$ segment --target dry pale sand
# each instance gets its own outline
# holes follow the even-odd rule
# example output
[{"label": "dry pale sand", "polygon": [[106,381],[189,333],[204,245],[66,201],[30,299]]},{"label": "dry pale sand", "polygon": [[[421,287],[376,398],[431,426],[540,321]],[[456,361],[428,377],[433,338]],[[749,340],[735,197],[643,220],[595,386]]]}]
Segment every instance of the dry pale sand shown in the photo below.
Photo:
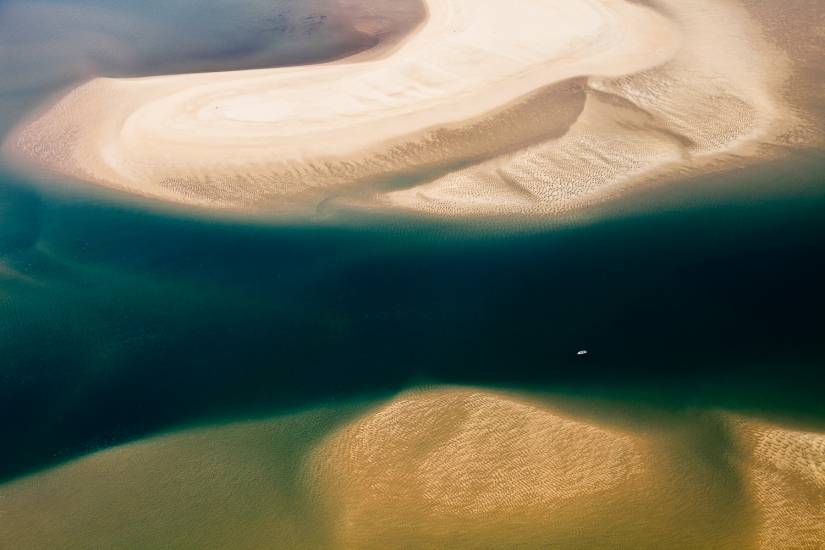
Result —
[{"label": "dry pale sand", "polygon": [[780,93],[791,68],[781,47],[769,40],[758,20],[734,0],[628,2],[624,0],[530,0],[516,4],[502,0],[425,0],[429,18],[410,36],[380,56],[360,56],[335,63],[250,71],[124,79],[97,78],[81,86],[13,132],[5,148],[16,160],[135,194],[190,205],[249,212],[313,211],[321,202],[368,208],[397,207],[440,215],[560,212],[603,197],[669,169],[697,166],[731,152],[759,155],[758,145],[770,141],[798,122]]},{"label": "dry pale sand", "polygon": [[286,417],[190,430],[118,447],[0,486],[0,547],[24,550],[39,548],[89,549],[102,548],[502,548],[821,548],[824,543],[825,436],[719,412],[676,414],[618,411],[600,403],[560,401],[481,389],[448,387],[407,392],[383,403],[351,408],[323,409]]}]

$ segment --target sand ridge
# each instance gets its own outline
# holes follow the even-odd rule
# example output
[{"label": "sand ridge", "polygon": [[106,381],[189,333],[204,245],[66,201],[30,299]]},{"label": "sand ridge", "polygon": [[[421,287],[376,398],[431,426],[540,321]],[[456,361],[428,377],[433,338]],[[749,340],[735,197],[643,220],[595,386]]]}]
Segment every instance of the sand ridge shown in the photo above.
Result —
[{"label": "sand ridge", "polygon": [[19,153],[65,174],[161,199],[222,208],[250,207],[317,187],[331,187],[421,165],[457,160],[434,149],[417,158],[405,159],[403,151],[430,137],[434,129],[460,125],[500,108],[544,86],[584,74],[596,73],[618,76],[660,64],[672,56],[678,44],[678,33],[670,21],[653,10],[619,0],[534,0],[514,11],[503,0],[480,3],[467,0],[428,0],[428,22],[391,54],[374,60],[251,71],[129,79],[96,79],[78,88],[14,136],[12,145]]},{"label": "sand ridge", "polygon": [[[593,74],[588,80],[586,103],[581,116],[564,136],[457,171],[451,171],[421,185],[385,194],[377,199],[384,204],[419,209],[438,215],[523,213],[558,214],[607,200],[637,184],[683,176],[689,171],[697,172],[725,163],[727,157],[764,158],[763,144],[776,143],[783,132],[802,123],[782,98],[781,87],[790,70],[783,55],[764,39],[759,25],[743,7],[734,2],[705,0],[689,3],[662,1],[646,3],[658,7],[678,24],[681,35],[679,49],[670,60],[651,69],[617,78]],[[510,182],[517,182],[522,193],[506,193]],[[480,203],[467,200],[472,195],[496,199]],[[519,196],[526,192],[534,198],[526,206]]]},{"label": "sand ridge", "polygon": [[[762,156],[761,147],[798,122],[778,91],[790,70],[781,53],[762,36],[762,28],[736,0],[629,2],[625,0],[529,0],[515,9],[506,1],[426,0],[427,20],[411,35],[380,55],[365,54],[335,63],[234,72],[123,79],[97,78],[78,88],[12,134],[5,147],[15,159],[79,179],[147,197],[194,206],[269,215],[296,211],[312,217],[319,208],[397,209],[440,216],[523,214],[555,215],[615,196],[632,184],[675,176],[730,157]],[[571,98],[557,89],[581,80],[581,108],[574,120],[551,111]],[[534,117],[512,117],[532,94],[545,97],[531,106]]]}]

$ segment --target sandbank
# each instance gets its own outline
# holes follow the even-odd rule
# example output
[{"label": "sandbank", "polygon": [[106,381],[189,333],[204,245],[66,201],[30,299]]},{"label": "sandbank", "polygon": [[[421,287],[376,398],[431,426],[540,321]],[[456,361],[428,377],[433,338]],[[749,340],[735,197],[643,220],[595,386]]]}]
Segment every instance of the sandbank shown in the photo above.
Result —
[{"label": "sandbank", "polygon": [[190,429],[111,448],[0,486],[0,546],[19,549],[44,548],[174,547],[179,548],[375,548],[398,547],[435,548],[524,547],[743,548],[816,547],[823,537],[825,435],[718,411],[651,415],[643,411],[614,413],[605,403],[567,403],[527,394],[466,387],[437,387],[408,391],[384,401],[315,409],[292,415]]},{"label": "sandbank", "polygon": [[[428,17],[412,34],[381,55],[362,55],[332,63],[257,70],[123,79],[97,78],[77,88],[12,133],[4,148],[19,162],[145,197],[205,208],[272,215],[298,211],[310,216],[322,203],[367,209],[398,209],[440,216],[523,214],[553,215],[621,193],[627,185],[695,168],[729,154],[759,156],[759,144],[769,141],[794,119],[777,91],[787,71],[781,53],[763,38],[759,24],[737,3],[725,0],[630,2],[623,0],[531,0],[517,5],[501,0],[425,0]],[[572,95],[581,105],[553,112],[553,105],[569,105]]]}]

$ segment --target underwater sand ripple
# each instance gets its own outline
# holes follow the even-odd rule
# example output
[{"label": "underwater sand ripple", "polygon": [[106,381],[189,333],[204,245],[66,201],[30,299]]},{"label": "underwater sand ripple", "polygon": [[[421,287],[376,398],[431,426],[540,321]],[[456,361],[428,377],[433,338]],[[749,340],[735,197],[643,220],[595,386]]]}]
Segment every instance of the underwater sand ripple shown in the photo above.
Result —
[{"label": "underwater sand ripple", "polygon": [[0,546],[19,549],[141,547],[210,548],[472,548],[498,546],[533,548],[818,548],[825,536],[822,527],[825,452],[824,435],[721,412],[628,416],[611,414],[598,403],[586,403],[587,418],[551,399],[475,388],[442,387],[405,392],[383,403],[320,409],[289,416],[187,430],[116,447],[0,486]]}]

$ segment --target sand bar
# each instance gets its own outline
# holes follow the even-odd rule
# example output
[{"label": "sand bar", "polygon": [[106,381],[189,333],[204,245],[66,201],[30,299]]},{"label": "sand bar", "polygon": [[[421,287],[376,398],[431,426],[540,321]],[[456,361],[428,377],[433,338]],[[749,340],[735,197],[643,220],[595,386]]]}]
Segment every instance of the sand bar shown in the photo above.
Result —
[{"label": "sand bar", "polygon": [[[64,175],[152,198],[215,209],[273,213],[301,207],[314,211],[318,204],[356,189],[351,204],[367,208],[401,208],[440,215],[557,212],[668,166],[729,152],[762,138],[781,110],[771,93],[764,66],[774,60],[745,11],[730,2],[703,0],[685,7],[676,2],[652,6],[621,0],[529,0],[514,6],[505,0],[425,0],[429,18],[409,37],[385,55],[325,64],[246,71],[123,79],[97,78],[81,86],[12,134],[5,147],[15,158]],[[576,80],[581,81],[581,107],[569,121],[569,109],[558,116],[559,123],[541,121],[548,135],[536,137],[534,127],[508,118],[510,110],[532,94],[548,93],[534,109],[544,115],[571,96],[554,88]],[[401,176],[408,182],[402,189],[375,186]],[[763,64],[749,61],[758,50]]]},{"label": "sand bar", "polygon": [[816,548],[823,537],[825,434],[714,411],[650,415],[646,408],[634,414],[623,404],[616,412],[603,402],[551,400],[519,393],[460,387],[437,387],[407,391],[388,400],[307,410],[297,414],[182,430],[107,449],[0,486],[0,545],[4,548],[198,548],[478,548],[482,547],[559,548]]}]

